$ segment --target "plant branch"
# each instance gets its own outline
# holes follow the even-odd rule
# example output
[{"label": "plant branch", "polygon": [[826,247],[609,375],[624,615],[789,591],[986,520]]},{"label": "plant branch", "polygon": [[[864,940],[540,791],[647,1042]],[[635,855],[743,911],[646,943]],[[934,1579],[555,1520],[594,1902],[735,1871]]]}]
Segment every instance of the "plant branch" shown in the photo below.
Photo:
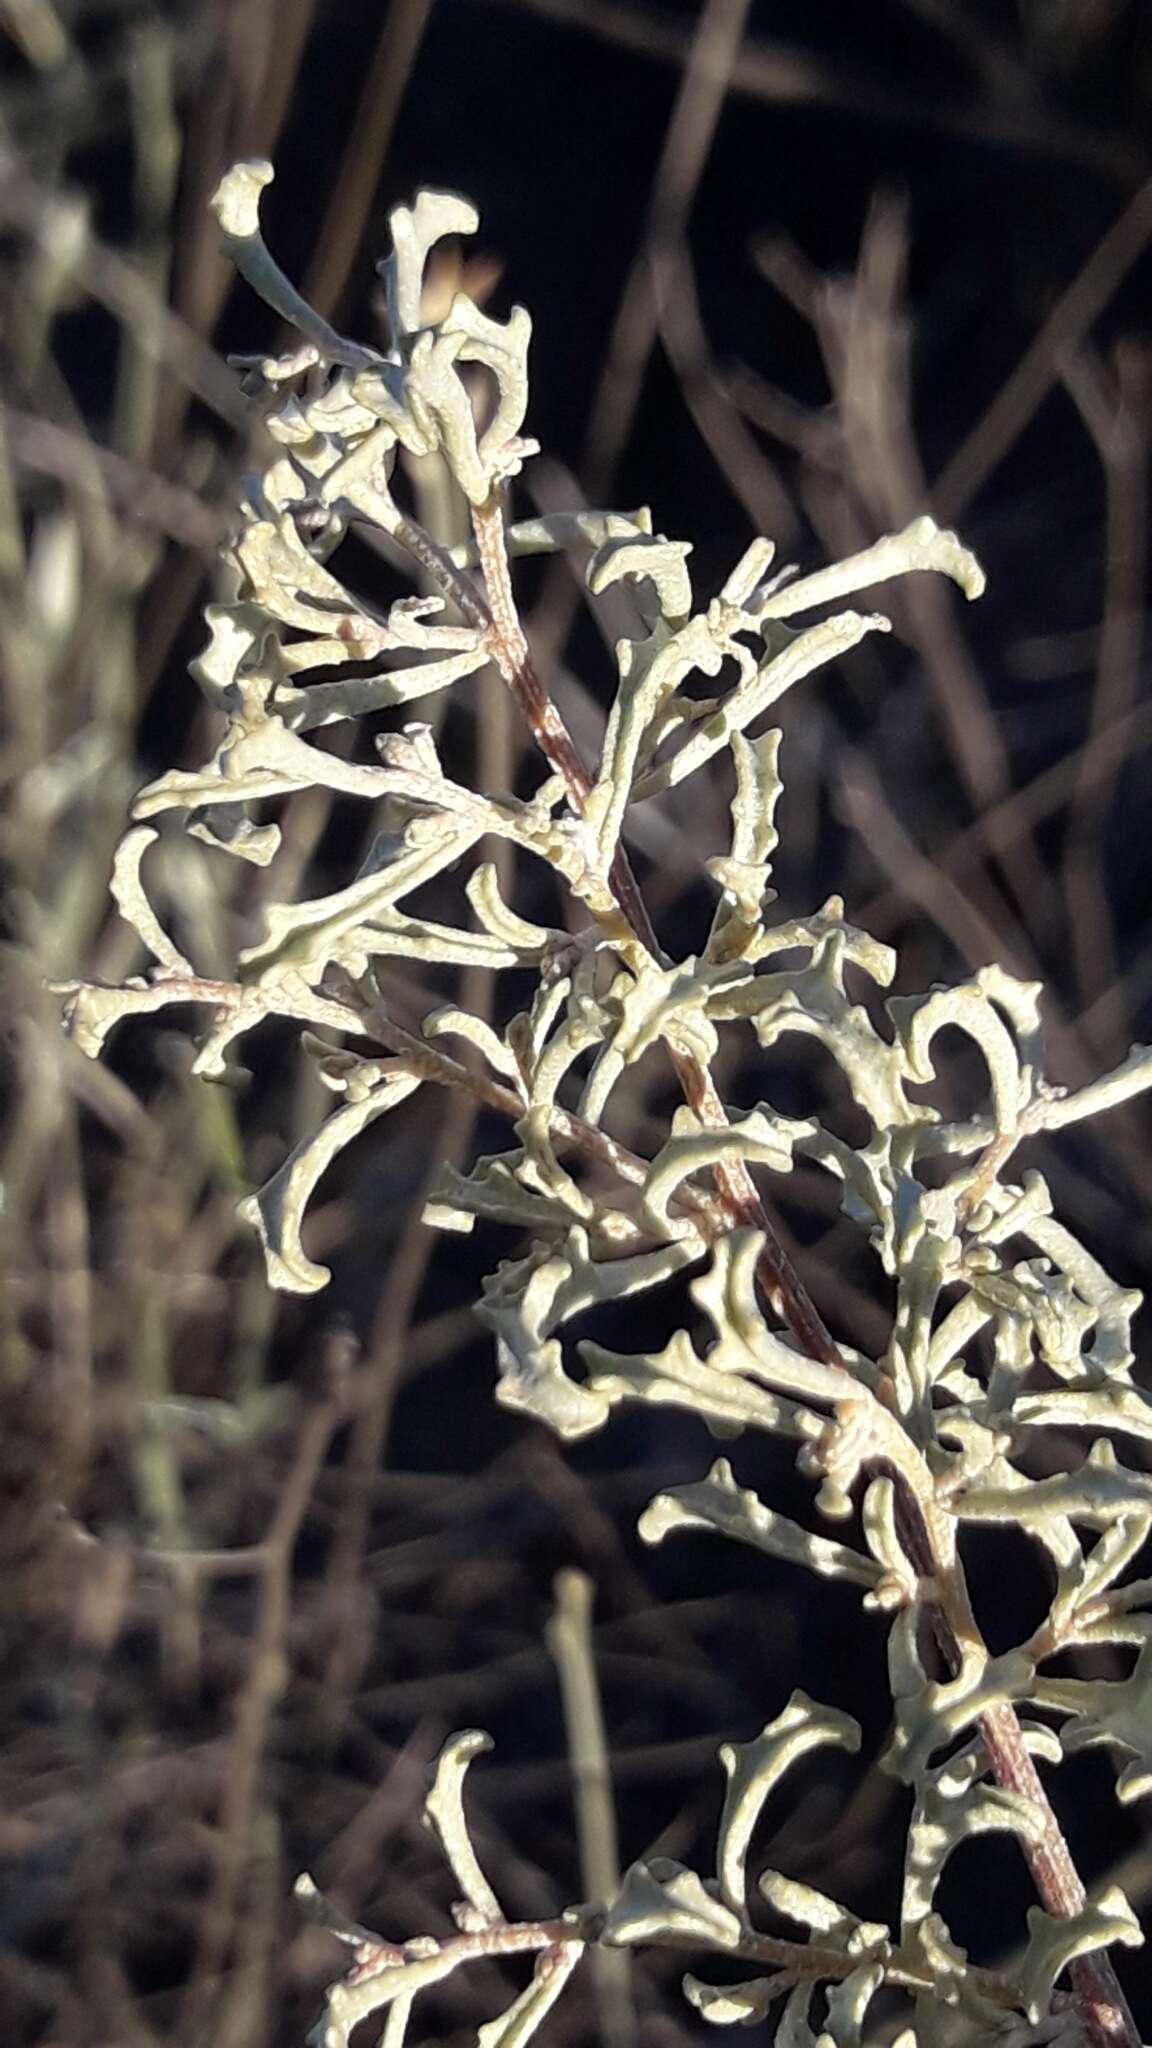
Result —
[{"label": "plant branch", "polygon": [[[1043,1908],[1055,1918],[1070,1918],[1082,1911],[1086,1902],[1085,1890],[1056,1816],[1026,1746],[1015,1708],[1005,1701],[983,1711],[977,1722],[998,1786],[1025,1796],[1043,1819],[1043,1829],[1037,1838],[1021,1836],[1022,1850]],[[1141,2048],[1140,2035],[1108,1954],[1102,1950],[1073,1959],[1068,1969],[1086,2038],[1094,2048]],[[897,1478],[897,1522],[902,1546],[921,1579],[939,1574],[940,1562],[919,1505],[908,1486]],[[960,1651],[956,1636],[938,1601],[926,1602],[926,1611],[948,1673],[953,1676],[960,1670]],[[952,1573],[962,1581],[962,1568],[957,1562]]]},{"label": "plant branch", "polygon": [[[295,1896],[302,1913],[355,1952],[356,1965],[342,1984],[355,1989],[414,1963],[436,1961],[438,1978],[469,1962],[544,1952],[576,1945],[594,1946],[599,1940],[605,1912],[597,1903],[579,1908],[561,1920],[501,1921],[482,1927],[465,1929],[441,1942],[428,1937],[406,1945],[382,1941],[347,1916],[304,1874],[295,1882]],[[754,1962],[776,1970],[781,1986],[802,1981],[840,1982],[859,1966],[859,1957],[835,1945],[801,1941],[749,1930],[725,1952],[735,1961]],[[887,1980],[913,1992],[931,1992],[934,1979],[921,1961],[903,1958],[897,1950],[886,1963]],[[1017,1992],[1010,1980],[990,1970],[973,1971],[983,1995],[1010,2011]],[[666,1950],[696,1949],[696,1937],[652,1936]],[[366,1996],[359,2002],[363,2018],[374,2009]]]},{"label": "plant branch", "polygon": [[[512,592],[502,504],[498,491],[473,512],[474,533],[490,607],[490,640],[493,657],[551,767],[562,776],[574,810],[583,813],[593,782],[533,665]],[[986,1711],[978,1721],[998,1785],[1024,1793],[1044,1819],[1039,1840],[1024,1842],[1024,1852],[1043,1907],[1055,1917],[1072,1917],[1083,1909],[1086,1895],[1057,1819],[1026,1748],[1015,1709],[1006,1703]],[[762,1294],[808,1355],[848,1373],[843,1358],[775,1231],[744,1162],[725,1162],[713,1168],[717,1193],[733,1223],[757,1229],[764,1239],[756,1276]],[[945,1597],[926,1603],[944,1660],[953,1673],[960,1668],[960,1647],[944,1607],[971,1614],[961,1563],[942,1557],[904,1474],[895,1473],[902,1539],[921,1581],[936,1581]],[[1139,2048],[1139,2035],[1107,1954],[1102,1951],[1073,1961],[1070,1972],[1086,2033],[1094,2048]],[[664,959],[622,842],[617,844],[610,877],[616,899],[635,936],[657,962]],[[705,1064],[673,1047],[672,1057],[686,1100],[703,1123],[721,1128],[728,1119]]]},{"label": "plant branch", "polygon": [[[489,600],[492,655],[550,766],[562,777],[573,809],[582,816],[593,785],[591,777],[535,668],[520,622],[512,590],[501,497],[497,492],[483,505],[472,510],[479,559]],[[848,1372],[834,1341],[779,1238],[747,1167],[740,1161],[719,1162],[712,1171],[718,1193],[734,1227],[751,1227],[762,1234],[764,1244],[757,1267],[757,1280],[765,1300],[795,1336],[807,1354]],[[621,839],[615,850],[610,875],[611,888],[632,932],[655,962],[667,964]],[[725,1128],[728,1118],[706,1065],[689,1053],[670,1046],[673,1064],[687,1103],[706,1127]]]}]

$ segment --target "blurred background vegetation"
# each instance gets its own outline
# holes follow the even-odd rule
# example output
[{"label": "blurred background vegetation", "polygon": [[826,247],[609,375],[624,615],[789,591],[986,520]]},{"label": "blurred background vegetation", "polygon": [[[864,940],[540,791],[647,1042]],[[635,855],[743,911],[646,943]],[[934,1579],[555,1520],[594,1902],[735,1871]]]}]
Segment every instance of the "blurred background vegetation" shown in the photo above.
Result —
[{"label": "blurred background vegetation", "polygon": [[[333,1264],[332,1288],[307,1303],[273,1298],[233,1204],[317,1118],[291,1039],[268,1032],[243,1092],[192,1081],[189,1043],[174,1026],[125,1030],[97,1068],[61,1036],[50,977],[124,978],[143,964],[107,896],[110,857],[137,784],[204,755],[213,717],[186,676],[240,475],[260,444],[225,356],[283,339],[218,257],[207,194],[237,156],[276,160],[264,217],[274,250],[321,311],[370,341],[387,210],[422,182],[465,191],[482,209],[481,240],[458,254],[474,296],[533,310],[535,462],[522,479],[521,509],[651,502],[658,530],[692,539],[698,592],[711,591],[756,530],[808,567],[929,510],[958,527],[989,570],[989,596],[969,612],[930,577],[884,591],[897,628],[787,705],[779,885],[785,915],[841,890],[855,920],[901,948],[903,990],[995,960],[1046,983],[1054,1074],[1072,1084],[1152,1034],[1147,492],[1152,395],[1152,16],[1144,0],[179,0],[0,0],[0,559],[6,1066],[0,1331],[0,2009],[11,2048],[259,2048],[301,2043],[340,1955],[287,1898],[300,1867],[390,1937],[443,1929],[448,1895],[418,1821],[424,1766],[452,1727],[488,1725],[500,1747],[478,1774],[479,1836],[508,1909],[543,1913],[582,1893],[560,1693],[544,1637],[556,1570],[575,1565],[597,1584],[595,1637],[625,1854],[692,1854],[715,1824],[718,1741],[751,1735],[799,1682],[863,1719],[865,1764],[814,1764],[777,1817],[771,1860],[878,1918],[896,1907],[900,1797],[871,1763],[885,1736],[882,1633],[846,1593],[694,1539],[649,1556],[631,1534],[636,1511],[659,1485],[699,1474],[708,1454],[689,1422],[647,1414],[572,1454],[492,1407],[492,1364],[468,1308],[495,1241],[437,1243],[418,1218],[431,1165],[499,1146],[503,1134],[425,1093],[346,1156],[312,1215],[308,1248]],[[356,807],[312,792],[288,802],[273,869],[240,871],[176,834],[158,850],[167,912],[210,973],[256,932],[263,903],[335,885],[363,843]],[[1152,1280],[1152,1126],[1140,1104],[1034,1152],[1068,1221],[1129,1285]],[[771,1191],[810,1286],[838,1337],[881,1349],[889,1310],[875,1267],[815,1171]],[[635,819],[635,850],[659,929],[681,951],[703,932],[729,795],[721,778]],[[610,692],[610,658],[565,571],[526,579],[530,634],[567,718],[590,751]],[[1087,1877],[1116,1876],[1140,1911],[1152,1891],[1147,1815],[1114,1808],[1107,1760],[1089,1755],[1064,1771],[1060,1807]],[[955,1859],[947,1907],[980,1961],[1011,1947],[1029,1894],[1015,1850],[992,1837]],[[637,1966],[632,2010],[570,1996],[549,2036],[663,2046],[700,2035],[666,1968]],[[525,742],[485,678],[445,710],[445,743],[462,770],[511,787]],[[968,1556],[995,1647],[1027,1627],[1040,1597],[1032,1553],[997,1537]],[[765,1074],[735,1045],[720,1072],[725,1099],[804,1112],[830,1077],[803,1048]],[[436,2011],[452,2043],[508,1998],[484,1971],[450,1982]],[[772,1447],[737,1446],[738,1475],[803,1514],[806,1491]],[[453,985],[407,967],[382,978],[398,1015],[415,1021]],[[668,1078],[645,1069],[628,1105],[635,1145],[656,1145]],[[1138,1958],[1127,1975],[1150,2027],[1152,1976]],[[364,548],[356,566],[368,590],[392,574]],[[436,478],[410,480],[436,518]]]}]

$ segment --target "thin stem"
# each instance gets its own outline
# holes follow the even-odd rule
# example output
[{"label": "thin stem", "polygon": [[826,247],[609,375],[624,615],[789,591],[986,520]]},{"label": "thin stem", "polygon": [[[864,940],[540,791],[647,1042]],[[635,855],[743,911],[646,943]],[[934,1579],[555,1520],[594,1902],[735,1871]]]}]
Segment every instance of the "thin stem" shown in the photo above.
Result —
[{"label": "thin stem", "polygon": [[220,1797],[214,1871],[201,1913],[197,1953],[185,1994],[183,2016],[190,2024],[177,2030],[186,2039],[199,2032],[210,2010],[237,1925],[242,1880],[258,1817],[259,1781],[272,1718],[287,1681],[294,1549],[325,1453],[345,1406],[347,1361],[335,1344],[327,1362],[327,1396],[305,1410],[293,1460],[260,1548],[263,1560],[258,1608],[247,1673],[233,1706],[233,1732]]},{"label": "thin stem", "polygon": [[359,369],[378,368],[382,360],[379,352],[342,336],[309,305],[278,265],[265,244],[259,227],[258,204],[260,190],[273,180],[271,164],[257,161],[236,163],[220,181],[209,203],[222,231],[222,251],[263,301],[300,333],[320,359]]},{"label": "thin stem", "polygon": [[[1023,1853],[1043,1908],[1055,1918],[1072,1918],[1084,1909],[1086,1894],[1056,1816],[1026,1746],[1016,1711],[1005,1701],[986,1709],[977,1722],[998,1786],[1025,1795],[1040,1815],[1044,1826],[1036,1839],[1021,1837]],[[1140,2035],[1108,1954],[1102,1950],[1073,1960],[1068,1969],[1087,2040],[1096,2048],[1140,2048]],[[938,1555],[920,1507],[897,1473],[897,1515],[901,1544],[921,1579],[943,1575]],[[961,1664],[959,1643],[939,1601],[924,1604],[948,1673],[955,1675]],[[947,1575],[963,1584],[962,1568],[957,1562]]]},{"label": "thin stem", "polygon": [[[502,1921],[481,1929],[462,1932],[436,1944],[436,1954],[448,1965],[443,1974],[475,1960],[489,1960],[596,1942],[603,1920],[602,1910],[595,1904],[576,1910],[570,1919],[510,1922]],[[776,1971],[781,1982],[837,1983],[859,1967],[859,1958],[845,1948],[812,1940],[797,1941],[749,1930],[725,1952],[734,1960],[759,1963]],[[357,1961],[345,1984],[368,1987],[373,1979],[415,1960],[406,1946],[382,1941],[343,1914],[305,1874],[296,1881],[295,1896],[304,1915],[353,1950]],[[931,1993],[934,1977],[919,1958],[904,1958],[898,1949],[885,1964],[886,1981],[913,1992]],[[984,1997],[1010,2011],[1019,1992],[1008,1976],[974,1968],[969,1973]],[[653,1935],[653,1943],[673,1953],[698,1947],[696,1936]],[[361,2002],[361,2019],[375,2009],[366,1995]]]},{"label": "thin stem", "polygon": [[[582,1888],[586,1897],[607,1900],[616,1896],[620,1882],[619,1844],[607,1741],[592,1636],[593,1585],[587,1574],[577,1570],[559,1572],[554,1582],[555,1607],[547,1628],[547,1642],[559,1677],[574,1785]],[[602,2038],[608,2048],[632,2048],[637,2030],[631,1987],[631,1960],[624,1950],[598,1945],[592,1957]]]}]

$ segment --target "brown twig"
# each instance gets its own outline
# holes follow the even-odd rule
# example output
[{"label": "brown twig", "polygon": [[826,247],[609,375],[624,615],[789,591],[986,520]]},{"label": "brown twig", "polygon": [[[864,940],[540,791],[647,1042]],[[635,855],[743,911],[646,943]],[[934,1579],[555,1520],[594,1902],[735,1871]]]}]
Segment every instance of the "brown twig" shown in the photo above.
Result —
[{"label": "brown twig", "polygon": [[303,298],[326,318],[335,316],[348,281],[364,229],[375,202],[381,173],[401,103],[427,26],[432,0],[391,0],[369,63],[337,175],[331,183],[323,220],[315,239],[314,254],[303,284]]},{"label": "brown twig", "polygon": [[[934,93],[900,90],[884,73],[851,66],[839,52],[827,58],[808,47],[769,37],[749,37],[732,69],[731,94],[769,105],[804,106],[845,111],[859,117],[929,128],[939,134],[956,135],[983,148],[1008,146],[1026,154],[1078,164],[1112,184],[1129,185],[1148,173],[1149,151],[1124,135],[1079,125],[1048,106],[985,95],[970,104],[967,99],[953,103]],[[683,65],[690,34],[673,10],[618,0],[488,0],[568,26],[658,62]]]},{"label": "brown twig", "polygon": [[102,497],[105,487],[119,514],[155,528],[201,554],[212,554],[226,535],[230,523],[224,512],[215,510],[194,493],[166,479],[155,470],[132,461],[43,417],[6,407],[3,416],[3,428],[17,461],[37,473],[54,477],[79,492]]},{"label": "brown twig", "polygon": [[[707,0],[689,38],[678,37],[677,57],[682,73],[652,179],[641,237],[621,290],[603,364],[590,406],[578,470],[591,503],[607,502],[659,332],[659,310],[650,254],[653,245],[677,240],[683,233],[710,153],[745,37],[749,0]],[[564,645],[576,610],[577,590],[560,565],[547,579],[539,614],[547,621],[546,668]],[[777,493],[776,518],[783,538],[795,524],[784,494]]]},{"label": "brown twig", "polygon": [[[1091,712],[1089,740],[1133,709],[1139,693],[1146,596],[1150,423],[1148,357],[1138,343],[1119,346],[1112,372],[1086,347],[1066,356],[1061,373],[1098,453],[1105,479],[1107,519],[1104,607]],[[1069,913],[1067,923],[1081,997],[1087,1004],[1117,978],[1115,936],[1104,873],[1102,832],[1112,787],[1111,779],[1089,778],[1082,763],[1070,804],[1063,861],[1064,891]]]},{"label": "brown twig", "polygon": [[659,311],[649,263],[649,244],[681,235],[709,156],[744,39],[750,0],[707,0],[689,44],[683,46],[681,84],[663,139],[649,199],[643,238],[622,293],[597,392],[589,416],[581,474],[594,501],[602,501],[608,493],[659,328]]},{"label": "brown twig", "polygon": [[[366,1349],[367,1396],[357,1415],[343,1475],[344,1495],[328,1562],[326,1588],[335,1622],[317,1704],[317,1724],[323,1740],[331,1742],[340,1727],[348,1701],[373,1642],[375,1631],[365,1624],[363,1565],[378,1472],[408,1350],[411,1330],[435,1240],[423,1217],[423,1196],[415,1201],[394,1251]],[[479,1097],[464,1087],[447,1095],[440,1127],[430,1148],[424,1196],[447,1164],[457,1164],[465,1154],[479,1105]],[[475,969],[467,975],[462,1000],[478,997],[478,975]]]},{"label": "brown twig", "polygon": [[796,524],[794,505],[773,466],[747,429],[740,410],[716,365],[702,320],[692,258],[683,227],[651,239],[648,253],[659,334],[698,432],[747,517],[753,533],[771,535],[779,546],[791,541]]},{"label": "brown twig", "polygon": [[955,519],[1014,444],[1059,377],[1069,351],[1078,346],[1152,239],[1152,180],[1138,190],[1059,300],[990,406],[932,485],[931,500],[935,515],[943,522]]},{"label": "brown twig", "polygon": [[334,1353],[327,1362],[331,1383],[325,1398],[306,1409],[289,1472],[282,1487],[262,1546],[263,1560],[256,1623],[251,1644],[247,1676],[234,1706],[234,1729],[220,1804],[214,1875],[202,1910],[198,1950],[185,1995],[183,2022],[175,2031],[179,2039],[194,2039],[210,2004],[235,1930],[242,1876],[251,1848],[258,1798],[259,1777],[271,1720],[287,1681],[293,1552],[325,1452],[344,1407],[343,1361]]}]

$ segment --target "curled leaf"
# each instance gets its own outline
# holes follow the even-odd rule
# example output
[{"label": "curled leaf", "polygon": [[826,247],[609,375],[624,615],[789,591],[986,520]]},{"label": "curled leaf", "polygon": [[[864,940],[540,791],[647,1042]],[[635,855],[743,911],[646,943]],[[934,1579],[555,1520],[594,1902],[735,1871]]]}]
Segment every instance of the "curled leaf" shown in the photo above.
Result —
[{"label": "curled leaf", "polygon": [[739,1436],[746,1426],[791,1435],[803,1434],[794,1404],[771,1395],[732,1374],[719,1371],[699,1359],[686,1332],[680,1330],[659,1353],[625,1354],[611,1351],[587,1339],[578,1348],[589,1368],[589,1392],[609,1404],[626,1398],[687,1409],[702,1418],[716,1436]]},{"label": "curled leaf", "polygon": [[1025,2008],[1034,2023],[1049,2011],[1053,1986],[1074,1958],[1118,1943],[1130,1947],[1142,1945],[1144,1939],[1140,1924],[1123,1891],[1116,1885],[1101,1890],[1078,1914],[1070,1917],[1054,1918],[1038,1907],[1028,1909],[1029,1936],[1020,1978]]},{"label": "curled leaf", "polygon": [[434,1829],[466,1901],[484,1921],[495,1924],[502,1918],[498,1901],[481,1869],[469,1833],[463,1803],[463,1784],[469,1765],[476,1756],[492,1749],[492,1739],[484,1731],[470,1730],[454,1735],[445,1745],[436,1764],[434,1780],[424,1804],[425,1823]]},{"label": "curled leaf", "polygon": [[970,600],[978,598],[985,589],[985,576],[974,555],[960,543],[954,532],[940,528],[928,517],[922,516],[900,532],[886,536],[860,553],[768,594],[757,608],[762,618],[788,618],[800,612],[912,572],[927,571],[944,574],[956,582]]},{"label": "curled leaf", "polygon": [[644,1200],[645,1215],[653,1231],[663,1236],[682,1234],[691,1227],[685,1219],[673,1218],[669,1208],[682,1181],[723,1161],[754,1161],[783,1174],[790,1170],[795,1139],[810,1128],[759,1110],[722,1128],[703,1125],[686,1105],[674,1113],[671,1137],[654,1158],[645,1181]]},{"label": "curled leaf", "polygon": [[270,1283],[288,1292],[311,1293],[325,1286],[330,1270],[308,1259],[300,1235],[305,1212],[317,1183],[339,1152],[372,1122],[418,1089],[422,1078],[398,1061],[378,1084],[331,1115],[313,1136],[301,1142],[265,1187],[239,1205],[239,1214],[258,1229],[264,1247]]},{"label": "curled leaf", "polygon": [[960,1673],[953,1679],[937,1683],[927,1678],[914,1641],[915,1610],[898,1615],[889,1636],[889,1664],[896,1720],[894,1736],[882,1761],[885,1769],[908,1785],[921,1782],[935,1752],[948,1747],[991,1706],[1008,1704],[1034,1695],[1035,1666],[1022,1650],[992,1658],[982,1646],[970,1645],[965,1648]]},{"label": "curled leaf", "polygon": [[695,1872],[671,1860],[662,1858],[633,1864],[625,1875],[619,1896],[608,1911],[600,1938],[609,1946],[632,1946],[651,1941],[665,1941],[680,1945],[689,1942],[711,1949],[737,1948],[741,1937],[741,1922],[737,1915],[718,1899]]},{"label": "curled leaf", "polygon": [[563,1244],[549,1249],[541,1245],[524,1261],[506,1264],[486,1287],[477,1314],[497,1333],[500,1376],[497,1397],[502,1405],[545,1420],[565,1438],[576,1439],[600,1428],[610,1412],[610,1396],[595,1383],[581,1384],[566,1371],[561,1342],[552,1334],[570,1318],[599,1303],[624,1298],[661,1283],[696,1255],[696,1245],[675,1244],[629,1258],[593,1258],[587,1230],[570,1228]]},{"label": "curled leaf", "polygon": [[717,1874],[721,1897],[736,1913],[744,1914],[746,1886],[745,1860],[752,1834],[764,1802],[788,1769],[809,1750],[829,1743],[857,1752],[862,1735],[858,1724],[849,1716],[816,1703],[801,1691],[795,1690],[782,1712],[752,1741],[744,1745],[724,1744],[719,1757],[729,1779],[720,1824],[717,1855]]},{"label": "curled leaf", "polygon": [[748,2026],[760,2023],[767,2017],[772,2005],[782,1997],[786,1987],[767,1976],[726,1986],[706,1984],[689,1973],[682,1979],[682,1989],[687,2000],[710,2024],[723,2026],[732,2025]]},{"label": "curled leaf", "polygon": [[1127,1760],[1117,1782],[1116,1795],[1122,1805],[1152,1794],[1152,1632],[1144,1615],[1135,1624],[1145,1633],[1132,1670],[1125,1679],[1037,1679],[1032,1695],[1037,1704],[1069,1717],[1061,1727],[1060,1738],[1065,1754],[1103,1745],[1117,1749]]},{"label": "curled leaf", "polygon": [[671,1489],[654,1497],[639,1521],[638,1532],[645,1543],[659,1544],[670,1532],[709,1529],[789,1562],[805,1565],[820,1576],[874,1588],[882,1576],[880,1565],[845,1546],[815,1534],[765,1506],[752,1490],[739,1487],[727,1460],[720,1459],[704,1480]]},{"label": "curled leaf", "polygon": [[111,883],[111,892],[122,915],[134,928],[160,965],[176,973],[192,974],[191,966],[163,929],[152,907],[141,880],[140,867],[143,854],[160,836],[153,827],[136,827],[125,834],[116,850]]}]

